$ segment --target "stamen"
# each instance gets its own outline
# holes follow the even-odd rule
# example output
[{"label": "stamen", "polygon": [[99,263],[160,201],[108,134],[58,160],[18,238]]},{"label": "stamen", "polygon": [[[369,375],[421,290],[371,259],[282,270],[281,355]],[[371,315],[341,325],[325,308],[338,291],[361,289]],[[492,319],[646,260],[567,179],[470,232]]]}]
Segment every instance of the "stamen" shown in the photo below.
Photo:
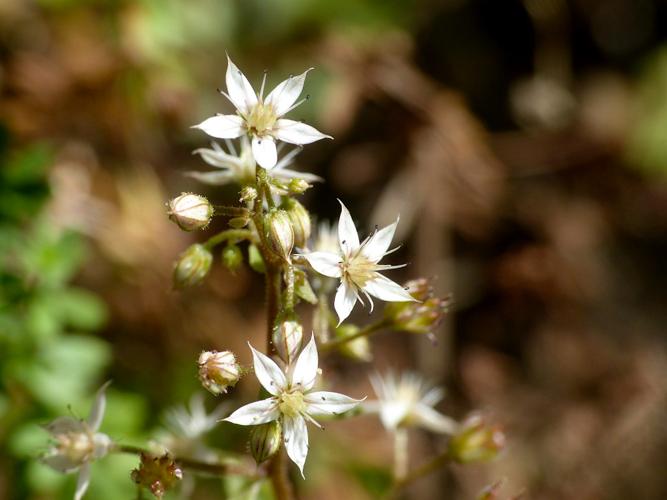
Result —
[{"label": "stamen", "polygon": [[300,105],[309,99],[309,96],[306,96],[306,97],[302,99],[296,103],[286,110],[284,114],[286,114]]},{"label": "stamen", "polygon": [[265,69],[264,71],[262,83],[260,88],[259,99],[260,102],[263,102],[263,95],[265,87],[266,80],[267,78],[268,70]]}]

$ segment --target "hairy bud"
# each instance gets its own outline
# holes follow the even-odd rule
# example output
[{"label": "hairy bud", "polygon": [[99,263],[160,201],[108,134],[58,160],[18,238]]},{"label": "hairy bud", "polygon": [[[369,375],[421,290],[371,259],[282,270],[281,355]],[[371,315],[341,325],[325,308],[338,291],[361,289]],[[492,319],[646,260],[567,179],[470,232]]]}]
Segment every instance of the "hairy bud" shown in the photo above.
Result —
[{"label": "hairy bud", "polygon": [[286,188],[293,194],[302,194],[312,186],[308,182],[303,179],[299,178],[291,179]]},{"label": "hairy bud", "polygon": [[[345,356],[358,361],[371,361],[372,359],[371,345],[367,336],[363,336],[344,343],[339,347],[339,351]],[[350,324],[344,324],[335,329],[335,335],[337,339],[343,339],[351,337],[356,334],[359,330],[357,326]]]},{"label": "hairy bud", "polygon": [[294,320],[286,320],[281,322],[274,328],[272,342],[278,354],[287,364],[291,364],[296,358],[301,348],[303,336],[303,329],[300,323]]},{"label": "hairy bud", "polygon": [[228,269],[233,273],[240,267],[243,262],[243,254],[241,250],[238,246],[233,244],[229,244],[223,249],[222,254],[222,259],[224,266]]},{"label": "hairy bud", "polygon": [[235,229],[241,229],[248,225],[250,218],[247,216],[238,216],[240,217],[235,217],[229,220],[228,222],[229,226]]},{"label": "hairy bud", "polygon": [[180,257],[175,265],[173,275],[174,288],[182,288],[199,284],[208,273],[213,260],[213,256],[207,248],[200,244],[194,244],[189,247]]},{"label": "hairy bud", "polygon": [[266,218],[269,237],[274,251],[288,261],[294,245],[294,231],[290,219],[285,210],[279,209],[274,209],[268,213]]},{"label": "hairy bud", "polygon": [[280,448],[282,441],[282,433],[280,421],[271,422],[259,425],[253,427],[250,433],[250,441],[249,443],[250,451],[257,464],[264,462],[275,454]]},{"label": "hairy bud", "polygon": [[298,247],[304,247],[310,237],[311,231],[311,221],[309,213],[301,203],[293,199],[287,199],[283,205],[286,212],[292,225],[294,236],[294,244]]},{"label": "hairy bud", "polygon": [[241,189],[240,194],[240,201],[243,203],[250,202],[256,199],[258,194],[256,189],[250,186],[246,186]]},{"label": "hairy bud", "polygon": [[205,351],[200,354],[198,361],[199,370],[198,372],[201,383],[208,391],[215,395],[226,393],[228,388],[233,386],[237,383],[241,376],[241,370],[233,353],[229,351]]},{"label": "hairy bud", "polygon": [[181,468],[177,465],[172,456],[167,453],[159,457],[146,453],[141,453],[139,467],[131,472],[131,478],[137,484],[150,490],[156,498],[161,499],[168,490],[172,489],[183,476]]},{"label": "hairy bud", "polygon": [[450,439],[449,446],[449,451],[453,459],[460,463],[482,462],[491,460],[497,456],[504,447],[505,443],[505,435],[498,425],[490,425],[480,414],[473,414],[466,419],[461,425],[459,432]]},{"label": "hairy bud", "polygon": [[450,302],[450,297],[440,298],[434,296],[432,287],[427,279],[421,278],[406,283],[406,287],[411,295],[420,302],[391,302],[385,307],[384,314],[385,318],[391,322],[392,328],[402,331],[419,334],[429,334],[434,330],[447,313]]},{"label": "hairy bud", "polygon": [[192,231],[206,227],[209,223],[213,215],[213,207],[205,197],[190,193],[182,193],[181,195],[171,200],[168,204],[168,212],[169,218],[185,231]]}]

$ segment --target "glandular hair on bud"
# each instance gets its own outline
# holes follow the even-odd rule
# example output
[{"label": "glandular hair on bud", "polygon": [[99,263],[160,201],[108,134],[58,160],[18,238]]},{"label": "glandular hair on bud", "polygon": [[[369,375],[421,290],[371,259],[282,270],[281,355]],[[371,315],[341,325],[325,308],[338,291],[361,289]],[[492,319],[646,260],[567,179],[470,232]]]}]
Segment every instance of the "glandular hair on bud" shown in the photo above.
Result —
[{"label": "glandular hair on bud", "polygon": [[289,260],[294,244],[294,231],[289,217],[285,210],[281,209],[273,209],[267,214],[266,219],[269,238],[275,252],[286,260]]},{"label": "glandular hair on bud", "polygon": [[229,387],[233,387],[241,377],[241,370],[239,365],[236,360],[235,355],[230,351],[203,351],[198,358],[198,373],[200,381],[204,387],[210,392],[215,395],[226,393]]},{"label": "glandular hair on bud", "polygon": [[156,498],[163,498],[166,492],[174,488],[183,476],[182,470],[171,455],[167,453],[161,456],[157,456],[144,452],[140,456],[140,463],[138,467],[131,472],[131,477],[134,482],[141,487],[148,488]]},{"label": "glandular hair on bud", "polygon": [[175,288],[182,288],[199,284],[208,273],[213,260],[213,256],[207,248],[200,244],[192,245],[180,256],[175,265],[173,275],[173,283]]},{"label": "glandular hair on bud", "polygon": [[223,249],[222,254],[222,259],[224,266],[228,269],[233,273],[240,267],[243,262],[243,254],[241,250],[237,245],[233,244],[229,244]]},{"label": "glandular hair on bud", "polygon": [[301,348],[303,336],[303,329],[300,323],[296,320],[288,319],[290,320],[280,321],[273,331],[272,341],[278,355],[289,365],[295,360]]},{"label": "glandular hair on bud", "polygon": [[280,448],[282,440],[282,431],[280,421],[271,422],[259,425],[253,427],[250,433],[250,440],[249,445],[251,454],[258,464],[262,463],[274,455]]},{"label": "glandular hair on bud", "polygon": [[294,244],[298,247],[304,247],[311,235],[311,222],[310,215],[303,205],[296,200],[290,198],[285,201],[283,206],[289,217],[294,233]]},{"label": "glandular hair on bud", "polygon": [[203,228],[209,224],[214,212],[213,207],[205,197],[190,193],[182,193],[181,195],[171,200],[168,204],[168,212],[169,218],[185,231],[191,231]]}]

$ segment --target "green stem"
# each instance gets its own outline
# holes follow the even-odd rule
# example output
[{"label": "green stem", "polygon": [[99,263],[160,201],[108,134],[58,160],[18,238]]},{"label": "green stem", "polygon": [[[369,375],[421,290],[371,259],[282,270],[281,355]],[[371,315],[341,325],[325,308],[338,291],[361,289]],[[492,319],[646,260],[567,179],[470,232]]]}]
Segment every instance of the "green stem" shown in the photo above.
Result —
[{"label": "green stem", "polygon": [[245,240],[254,241],[256,239],[252,231],[245,229],[228,229],[217,234],[208,239],[203,245],[208,249],[211,250],[212,248],[225,241],[234,240]]},{"label": "green stem", "polygon": [[321,345],[319,349],[320,353],[332,351],[349,342],[365,336],[369,336],[386,327],[390,324],[387,320],[383,319],[364,327],[354,334],[344,338],[339,338]]},{"label": "green stem", "polygon": [[285,296],[285,303],[284,307],[285,311],[289,313],[294,312],[295,302],[295,276],[293,264],[289,263],[285,267],[285,281],[286,285]]},{"label": "green stem", "polygon": [[243,207],[223,206],[218,205],[214,205],[215,214],[218,215],[233,217],[246,217],[250,215],[249,209]]},{"label": "green stem", "polygon": [[409,451],[408,446],[408,433],[406,428],[397,428],[394,433],[394,480],[399,481],[407,475]]},{"label": "green stem", "polygon": [[393,490],[397,491],[407,486],[416,480],[429,474],[451,462],[451,457],[447,451],[445,451],[431,460],[414,469],[403,477],[396,480],[393,486]]}]

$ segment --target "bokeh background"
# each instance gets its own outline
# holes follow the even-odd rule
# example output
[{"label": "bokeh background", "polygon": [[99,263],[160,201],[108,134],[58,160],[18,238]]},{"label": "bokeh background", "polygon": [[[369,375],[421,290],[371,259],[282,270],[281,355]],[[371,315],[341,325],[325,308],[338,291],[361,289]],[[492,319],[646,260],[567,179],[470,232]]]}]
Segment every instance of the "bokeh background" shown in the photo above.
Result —
[{"label": "bokeh background", "polygon": [[[505,478],[499,498],[572,499],[667,499],[667,382],[665,281],[667,238],[667,4],[658,0],[241,0],[1,0],[0,13],[0,499],[71,498],[75,479],[55,474],[33,459],[46,448],[47,435],[38,425],[69,411],[86,416],[95,389],[106,379],[113,379],[103,430],[125,443],[141,443],[157,435],[166,408],[187,402],[198,388],[195,359],[202,348],[232,349],[247,363],[246,338],[261,342],[264,326],[261,277],[246,268],[233,275],[217,264],[204,286],[176,293],[170,288],[172,262],[187,245],[205,236],[180,232],[165,216],[165,201],[183,191],[196,191],[221,204],[236,199],[235,189],[203,187],[181,174],[204,166],[191,152],[209,139],[189,126],[231,107],[215,90],[225,83],[226,50],[255,84],[267,68],[270,86],[313,65],[305,87],[312,99],[292,113],[336,138],[310,146],[298,157],[301,168],[327,179],[303,198],[319,219],[336,218],[340,196],[365,228],[385,224],[401,213],[398,239],[405,243],[393,261],[412,264],[393,278],[433,277],[439,294],[453,293],[454,304],[434,343],[423,337],[386,333],[375,338],[373,365],[333,357],[324,366],[334,386],[351,395],[369,394],[368,369],[416,369],[449,391],[439,410],[458,418],[477,408],[503,424],[509,440],[504,454],[491,464],[450,467],[417,483],[405,498],[471,499],[486,485]],[[367,417],[330,425],[325,433],[314,433],[306,483],[297,483],[304,498],[375,498],[386,476],[392,442],[375,420]],[[89,497],[104,500],[136,497],[129,475],[137,459],[114,455],[95,465]],[[416,431],[411,436],[413,466],[442,449],[442,441]],[[212,433],[210,442],[242,452],[244,433],[224,423]],[[198,483],[193,498],[233,498],[231,485],[210,478]],[[250,376],[228,398],[230,407],[254,397],[256,385]],[[353,320],[367,321],[367,311],[357,310]],[[220,402],[205,396],[210,411]]]}]

